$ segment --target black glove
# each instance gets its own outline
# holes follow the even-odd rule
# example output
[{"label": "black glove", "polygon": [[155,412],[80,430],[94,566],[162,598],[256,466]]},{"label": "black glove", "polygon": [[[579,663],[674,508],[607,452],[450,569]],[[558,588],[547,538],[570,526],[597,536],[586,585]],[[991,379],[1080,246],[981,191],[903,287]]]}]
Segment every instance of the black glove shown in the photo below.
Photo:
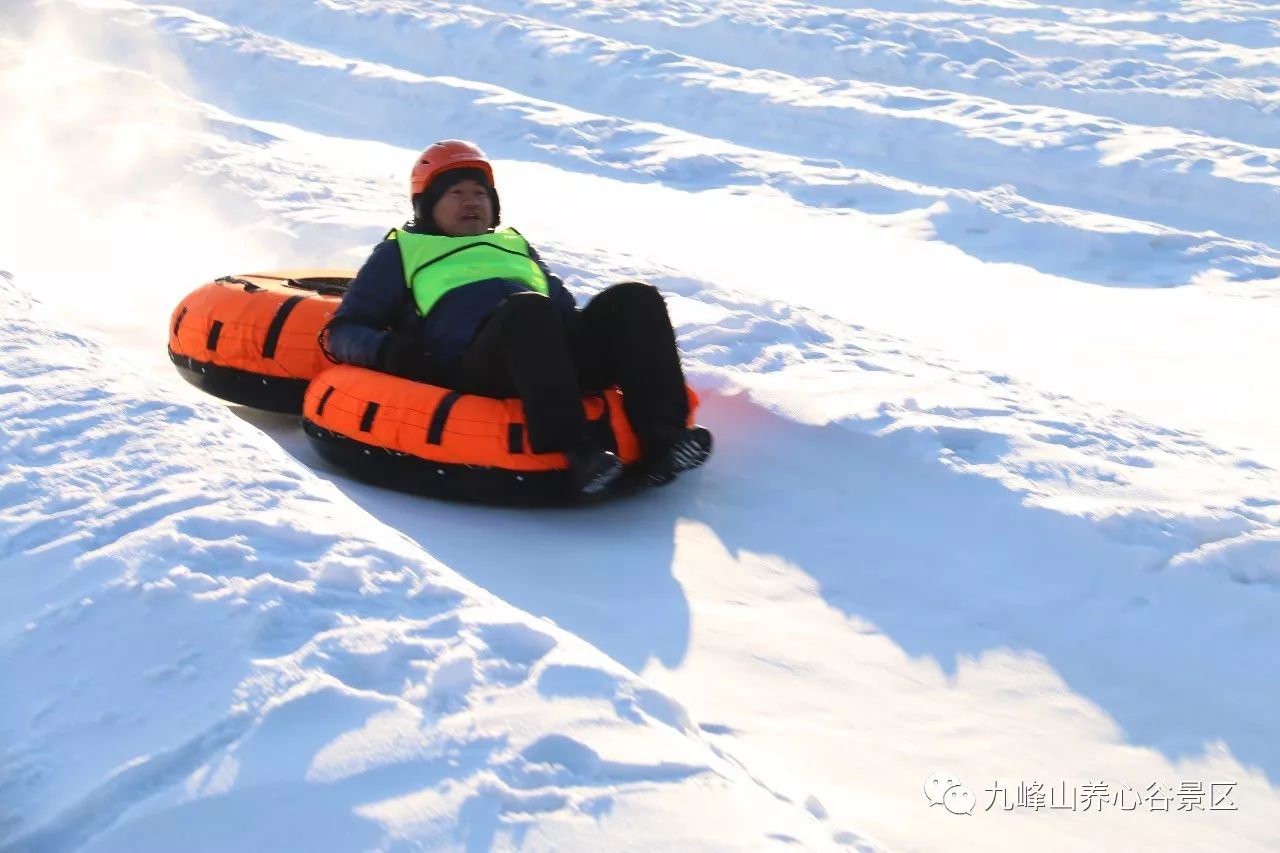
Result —
[{"label": "black glove", "polygon": [[430,355],[416,337],[404,334],[388,333],[379,349],[377,359],[377,368],[381,371],[406,378],[417,380],[425,380],[430,372]]}]

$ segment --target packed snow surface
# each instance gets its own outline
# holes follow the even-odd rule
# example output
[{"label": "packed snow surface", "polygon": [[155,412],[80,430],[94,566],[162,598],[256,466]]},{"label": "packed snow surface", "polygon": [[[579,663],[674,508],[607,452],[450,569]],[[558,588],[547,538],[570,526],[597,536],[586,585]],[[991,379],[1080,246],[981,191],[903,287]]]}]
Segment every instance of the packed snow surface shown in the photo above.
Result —
[{"label": "packed snow surface", "polygon": [[[0,851],[345,850],[1277,850],[1280,841],[1280,456],[1280,4],[1242,0],[883,0],[840,2],[249,0],[60,0],[0,8]],[[664,290],[717,452],[705,468],[628,500],[567,512],[446,504],[364,486],[321,463],[293,420],[207,399],[176,377],[163,352],[170,310],[190,289],[218,275],[287,266],[354,267],[407,212],[407,168],[422,146],[446,136],[474,139],[494,158],[503,209],[583,301],[611,282],[641,278]]]}]

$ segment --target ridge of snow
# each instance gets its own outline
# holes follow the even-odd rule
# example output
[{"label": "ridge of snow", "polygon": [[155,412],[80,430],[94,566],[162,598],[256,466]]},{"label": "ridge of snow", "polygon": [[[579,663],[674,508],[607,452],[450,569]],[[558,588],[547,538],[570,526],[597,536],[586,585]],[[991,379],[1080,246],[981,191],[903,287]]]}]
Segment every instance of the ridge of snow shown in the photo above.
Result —
[{"label": "ridge of snow", "polygon": [[[1268,245],[1270,209],[1280,195],[1280,152],[1163,127],[1143,127],[1065,110],[1003,105],[995,100],[852,81],[810,81],[719,66],[688,70],[694,59],[607,41],[605,53],[559,70],[567,80],[591,74],[596,85],[575,90],[570,102],[552,81],[550,66],[569,63],[597,37],[570,30],[548,34],[475,10],[406,13],[379,26],[364,15],[325,17],[310,3],[296,15],[254,4],[231,4],[227,11],[246,16],[251,25],[235,25],[172,7],[151,7],[115,2],[124,22],[154,21],[199,76],[219,77],[237,65],[217,55],[219,50],[255,57],[251,86],[223,91],[220,107],[242,113],[248,96],[256,118],[324,126],[353,137],[376,121],[381,138],[411,146],[433,128],[464,127],[485,112],[491,154],[519,159],[546,157],[565,165],[702,187],[712,175],[721,187],[763,179],[809,203],[899,212],[946,199],[951,206],[932,209],[943,233],[1003,260],[1010,244],[984,238],[998,220],[1049,244],[1064,238],[1079,242],[1069,273],[1120,244],[1181,262],[1174,276],[1187,276],[1188,264],[1221,270],[1242,281],[1280,277],[1280,250]],[[542,96],[447,74],[465,61],[513,75],[526,64],[511,62],[511,51],[527,37],[531,73],[520,85]],[[334,92],[333,78],[350,80],[353,106],[346,122],[320,94]],[[424,28],[409,54],[391,37],[407,26]],[[891,144],[903,120],[917,122],[910,147]],[[1234,201],[1206,219],[1204,198],[1229,193]],[[856,122],[860,133],[850,136],[823,133],[835,122]],[[1101,164],[1117,172],[1106,182],[1087,181]],[[273,23],[289,29],[286,37],[249,28]],[[628,117],[598,112],[620,102],[628,104]],[[1115,280],[1143,280],[1109,265],[1106,272]],[[652,106],[646,104],[656,83],[668,84]],[[767,123],[752,120],[765,106],[773,117]],[[465,46],[480,43],[489,55]],[[1176,281],[1161,273],[1156,283]]]}]

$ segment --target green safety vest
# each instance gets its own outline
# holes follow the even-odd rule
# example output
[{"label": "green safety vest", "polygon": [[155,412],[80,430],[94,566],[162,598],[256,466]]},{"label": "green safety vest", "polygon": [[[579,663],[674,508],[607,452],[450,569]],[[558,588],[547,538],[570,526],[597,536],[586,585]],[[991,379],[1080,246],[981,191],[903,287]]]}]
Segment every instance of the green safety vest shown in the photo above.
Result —
[{"label": "green safety vest", "polygon": [[399,244],[406,284],[411,289],[419,314],[426,316],[439,299],[453,289],[483,280],[497,278],[513,280],[544,296],[549,294],[548,280],[538,264],[531,258],[528,242],[516,231],[508,228],[496,232],[466,237],[454,237],[419,234],[396,229],[387,235]]}]

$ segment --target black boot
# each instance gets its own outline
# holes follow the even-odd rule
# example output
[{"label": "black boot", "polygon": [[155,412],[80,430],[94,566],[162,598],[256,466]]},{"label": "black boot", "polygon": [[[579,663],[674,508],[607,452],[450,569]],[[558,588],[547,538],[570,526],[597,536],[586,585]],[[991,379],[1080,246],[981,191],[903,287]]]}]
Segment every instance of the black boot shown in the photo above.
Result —
[{"label": "black boot", "polygon": [[665,485],[673,480],[678,473],[699,467],[710,457],[713,445],[712,433],[704,427],[694,426],[666,434],[648,442],[645,452],[645,483],[652,486]]},{"label": "black boot", "polygon": [[572,490],[577,494],[585,496],[595,496],[602,492],[623,473],[624,465],[614,453],[603,449],[593,442],[585,441],[565,452],[568,462],[568,471]]}]

